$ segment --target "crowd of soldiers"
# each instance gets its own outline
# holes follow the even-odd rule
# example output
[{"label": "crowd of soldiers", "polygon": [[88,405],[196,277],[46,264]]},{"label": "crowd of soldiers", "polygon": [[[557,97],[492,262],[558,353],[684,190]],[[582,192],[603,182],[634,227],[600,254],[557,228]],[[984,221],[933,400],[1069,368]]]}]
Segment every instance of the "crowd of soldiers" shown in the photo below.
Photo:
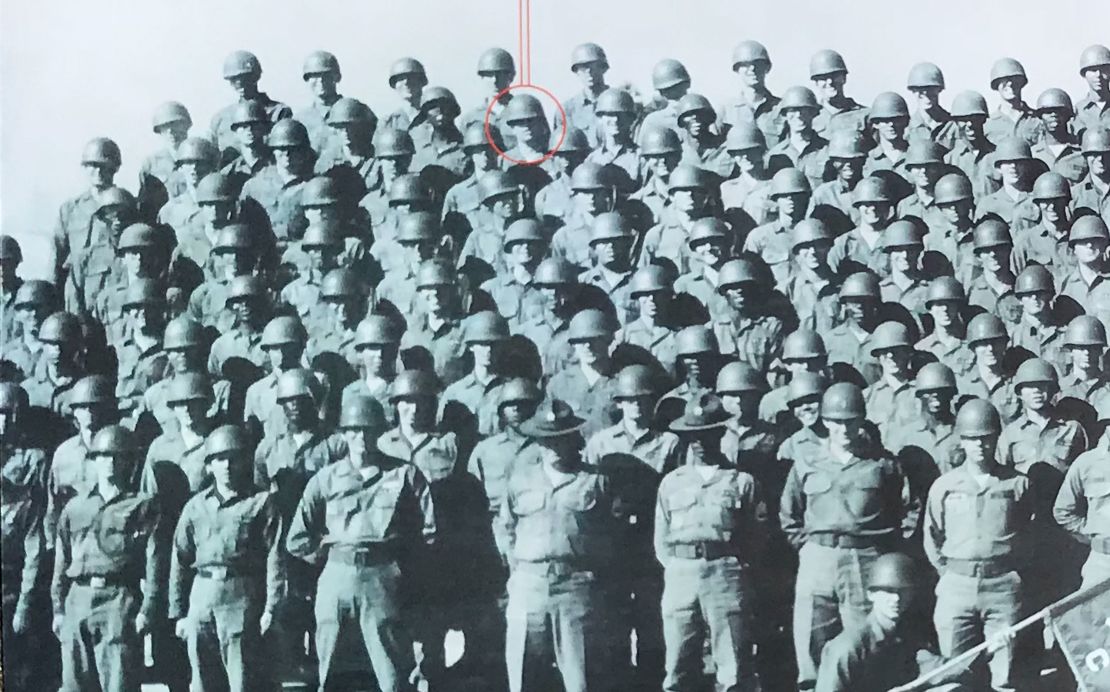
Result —
[{"label": "crowd of soldiers", "polygon": [[[1071,681],[1050,638],[1014,636],[1009,628],[1037,608],[1110,576],[1110,388],[1106,353],[1110,302],[1110,48],[1084,49],[1078,70],[1089,92],[1079,103],[1055,87],[1026,103],[1024,66],[1005,57],[988,74],[998,105],[969,90],[942,107],[943,72],[928,62],[910,69],[904,96],[884,91],[867,108],[847,95],[845,60],[829,49],[811,57],[811,83],[773,95],[765,83],[773,63],[762,44],[744,40],[733,52],[737,99],[716,110],[677,60],[657,63],[651,99],[607,84],[608,57],[595,43],[575,47],[570,66],[583,85],[555,119],[528,90],[507,90],[517,72],[509,52],[490,48],[477,62],[486,100],[467,110],[412,57],[395,61],[387,78],[401,105],[382,121],[363,102],[342,95],[336,56],[314,51],[302,68],[312,103],[297,113],[260,90],[261,64],[250,52],[231,53],[222,74],[237,96],[200,135],[182,103],[159,106],[151,124],[165,146],[144,160],[136,194],[116,184],[122,154],[111,138],[92,139],[80,159],[89,186],[59,208],[50,281],[20,279],[20,245],[0,236],[4,683],[9,690],[130,691],[156,680],[176,690],[262,690],[294,683],[331,690],[755,690],[888,691],[984,642],[984,655],[929,682],[950,689],[1067,689]],[[457,662],[444,646],[450,631],[462,633]]]}]

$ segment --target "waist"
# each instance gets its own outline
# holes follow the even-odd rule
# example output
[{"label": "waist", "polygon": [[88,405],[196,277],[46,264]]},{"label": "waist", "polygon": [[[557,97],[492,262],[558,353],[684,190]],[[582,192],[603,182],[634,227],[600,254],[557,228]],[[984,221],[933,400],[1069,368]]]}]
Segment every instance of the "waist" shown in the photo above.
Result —
[{"label": "waist", "polygon": [[1016,571],[1017,567],[1014,560],[1010,558],[987,558],[982,560],[974,559],[946,559],[944,563],[944,573],[953,573],[962,576],[988,578],[997,577],[1010,572]]},{"label": "waist", "polygon": [[70,578],[71,583],[77,585],[96,589],[111,588],[122,588],[139,589],[139,579],[128,575],[78,575]]},{"label": "waist", "polygon": [[245,565],[207,565],[196,568],[196,575],[202,578],[214,580],[222,580],[246,578],[264,573],[265,569],[263,566]]},{"label": "waist", "polygon": [[350,566],[369,566],[397,562],[400,552],[394,544],[386,543],[376,544],[348,545],[332,545],[328,553],[328,561]]},{"label": "waist", "polygon": [[891,536],[887,534],[881,535],[859,535],[832,533],[814,533],[807,536],[807,541],[826,547],[836,548],[859,549],[881,547],[888,545],[891,541]]},{"label": "waist", "polygon": [[670,551],[674,557],[684,559],[709,560],[715,560],[727,557],[740,557],[740,552],[737,546],[729,542],[723,541],[701,541],[694,543],[670,545]]},{"label": "waist", "polygon": [[576,574],[586,574],[593,575],[595,569],[581,560],[567,558],[569,559],[556,559],[532,561],[519,561],[511,566],[512,570],[531,574],[561,577]]}]

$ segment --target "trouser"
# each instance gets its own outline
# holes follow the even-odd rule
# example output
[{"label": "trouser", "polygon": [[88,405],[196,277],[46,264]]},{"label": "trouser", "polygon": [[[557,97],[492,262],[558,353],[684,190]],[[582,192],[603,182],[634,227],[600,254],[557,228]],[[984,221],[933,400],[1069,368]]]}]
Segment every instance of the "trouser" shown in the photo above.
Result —
[{"label": "trouser", "polygon": [[409,678],[415,669],[412,639],[403,617],[401,572],[395,560],[377,564],[353,565],[330,559],[319,578],[315,608],[316,624],[316,642],[321,690],[352,690],[352,682],[372,671],[381,692],[401,692],[413,689]]},{"label": "trouser", "polygon": [[35,651],[41,639],[41,618],[32,613],[28,613],[27,629],[16,635],[13,626],[14,617],[19,599],[20,574],[16,572],[10,581],[4,582],[5,591],[2,597],[2,626],[3,679],[10,690],[33,690],[37,671],[36,661],[41,658],[41,651]]},{"label": "trouser", "polygon": [[[991,577],[967,576],[947,571],[941,575],[936,588],[937,599],[934,620],[941,655],[948,658],[958,655],[1019,621],[1024,611],[1022,579],[1015,570]],[[1012,643],[997,650],[990,656],[989,663],[992,689],[1000,691],[1015,689],[1013,683],[1015,660]]]},{"label": "trouser", "polygon": [[[660,606],[663,590],[663,574],[648,540],[645,544],[639,536],[630,536],[630,547],[619,575],[614,575],[608,600],[612,607],[612,615],[610,639],[614,658],[612,664],[621,669],[620,675],[631,680],[637,690],[659,690],[663,682],[665,650]],[[635,646],[633,651],[633,634],[635,638]]]},{"label": "trouser", "polygon": [[298,680],[311,683],[311,680],[300,680],[312,677],[312,638],[316,628],[313,616],[313,600],[312,567],[284,553],[281,557],[286,578],[286,596],[277,607],[272,627],[265,639],[267,644],[275,650],[275,673],[283,679]]},{"label": "trouser", "polygon": [[617,689],[608,667],[611,661],[609,650],[611,643],[605,629],[607,620],[600,588],[594,572],[562,570],[549,563],[517,563],[508,583],[508,601],[506,615],[506,658],[510,691],[515,692],[548,692],[559,687],[551,678],[552,658],[560,676],[564,692],[599,692]]},{"label": "trouser", "polygon": [[139,692],[143,670],[142,641],[134,625],[139,612],[141,596],[137,586],[108,585],[95,587],[80,583],[73,583],[65,600],[64,616],[59,638],[62,658],[62,692],[87,692],[97,690],[105,692]]},{"label": "trouser", "polygon": [[703,673],[702,647],[707,634],[716,671],[716,689],[720,692],[752,691],[758,689],[754,667],[754,649],[752,611],[753,593],[749,577],[735,556],[710,560],[672,558],[665,571],[662,601],[662,614],[666,675],[663,687],[667,692],[684,692],[699,686]]},{"label": "trouser", "polygon": [[1110,578],[1110,554],[1091,550],[1089,555],[1081,570],[1082,581],[1080,589],[1086,589],[1102,582]]},{"label": "trouser", "polygon": [[186,643],[192,674],[192,692],[251,692],[270,688],[269,670],[262,657],[263,648],[259,622],[265,597],[260,592],[256,575],[248,579],[231,575],[220,581],[198,573],[191,590]]},{"label": "trouser", "polygon": [[813,686],[822,650],[826,643],[847,627],[864,623],[868,614],[867,583],[872,563],[880,556],[880,550],[874,547],[862,548],[828,547],[809,541],[799,551],[799,566],[795,592],[793,622],[795,653],[797,658],[799,687],[805,689]]}]

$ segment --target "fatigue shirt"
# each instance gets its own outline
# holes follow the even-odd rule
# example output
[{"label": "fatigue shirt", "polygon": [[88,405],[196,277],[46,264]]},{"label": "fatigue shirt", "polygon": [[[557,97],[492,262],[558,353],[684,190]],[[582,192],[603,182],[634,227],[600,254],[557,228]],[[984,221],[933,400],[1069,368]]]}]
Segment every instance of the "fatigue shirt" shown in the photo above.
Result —
[{"label": "fatigue shirt", "polygon": [[776,144],[769,147],[766,157],[769,165],[773,170],[791,167],[796,168],[804,173],[808,179],[812,188],[817,188],[823,181],[828,159],[828,151],[829,141],[816,132],[812,131],[802,150],[796,149],[788,133]]},{"label": "fatigue shirt", "polygon": [[222,334],[232,328],[236,317],[226,306],[226,301],[229,282],[225,280],[207,280],[191,292],[185,315],[206,327],[213,327]]},{"label": "fatigue shirt", "polygon": [[1048,166],[1050,170],[1059,174],[1073,184],[1079,183],[1087,176],[1089,169],[1078,141],[1069,136],[1070,141],[1061,142],[1054,139],[1050,140],[1051,136],[1046,133],[1037,143],[1031,147],[1033,157],[1042,161]]},{"label": "fatigue shirt", "polygon": [[854,188],[849,188],[841,179],[837,179],[822,183],[814,189],[810,202],[810,208],[806,216],[813,217],[813,211],[819,207],[828,207],[839,211],[853,223],[858,224],[860,220],[858,210],[854,205]]},{"label": "fatigue shirt", "polygon": [[263,438],[256,449],[255,460],[255,486],[268,489],[274,496],[283,518],[289,518],[296,506],[309,479],[320,470],[344,458],[347,453],[346,445],[339,433],[327,434],[320,430],[314,430],[305,442],[298,444],[288,429],[277,435]]},{"label": "fatigue shirt", "polygon": [[928,280],[923,277],[911,277],[911,283],[905,288],[898,286],[890,275],[880,280],[880,295],[883,302],[900,304],[912,313],[915,317],[925,312],[925,301],[928,289]]},{"label": "fatigue shirt", "polygon": [[1110,271],[1104,270],[1094,274],[1093,279],[1089,283],[1077,266],[1072,268],[1058,279],[1058,295],[1070,297],[1082,306],[1087,314],[1099,317],[1103,321],[1104,325],[1110,323]]},{"label": "fatigue shirt", "polygon": [[770,180],[757,180],[749,176],[742,176],[724,181],[720,187],[720,195],[724,209],[740,209],[750,217],[753,227],[763,225],[774,220],[777,211],[769,196],[771,191]]},{"label": "fatigue shirt", "polygon": [[[142,395],[135,413],[136,419],[145,412],[149,412],[163,431],[177,427],[177,422],[168,403],[169,387],[172,380],[172,375],[150,385]],[[208,412],[209,417],[219,420],[226,420],[230,406],[231,385],[228,380],[222,379],[211,382],[213,391],[213,403]]]},{"label": "fatigue shirt", "polygon": [[1110,419],[1110,384],[1105,375],[1099,375],[1093,380],[1080,380],[1079,374],[1073,371],[1060,380],[1060,393],[1062,397],[1074,397],[1089,404],[1098,415],[1098,420]]},{"label": "fatigue shirt", "polygon": [[785,285],[791,270],[792,248],[791,229],[787,228],[780,219],[776,219],[753,229],[743,243],[743,251],[757,254],[771,268],[777,287]]},{"label": "fatigue shirt", "polygon": [[1003,113],[1000,106],[996,107],[994,112],[987,120],[984,125],[984,134],[996,146],[1006,139],[1012,137],[1019,137],[1025,140],[1030,145],[1035,144],[1042,136],[1044,129],[1044,125],[1033,109],[1023,102],[1018,109],[1018,116],[1016,120],[1009,115]]},{"label": "fatigue shirt", "polygon": [[[595,149],[599,144],[599,139],[597,131],[596,96],[583,89],[563,102],[563,109],[566,114],[567,125],[579,130],[585,135],[590,148]],[[552,131],[558,132],[563,126],[562,118],[558,112],[553,118]]]},{"label": "fatigue shirt", "polygon": [[525,273],[528,278],[528,282],[522,282],[518,273],[510,269],[505,271],[481,284],[480,288],[488,293],[493,299],[499,312],[510,324],[515,331],[524,320],[540,315],[543,311],[543,298],[538,288],[532,283],[530,274]]},{"label": "fatigue shirt", "polygon": [[1089,174],[1086,179],[1072,190],[1073,205],[1076,209],[1083,208],[1089,209],[1097,214],[1106,222],[1110,217],[1110,184],[1098,185],[1092,182],[1092,178]]},{"label": "fatigue shirt", "polygon": [[392,379],[376,378],[373,389],[364,376],[345,386],[340,397],[344,406],[355,397],[361,396],[378,400],[386,414],[387,419],[393,419],[392,406],[389,398],[391,391]]},{"label": "fatigue shirt", "polygon": [[468,467],[469,472],[481,481],[485,490],[491,517],[498,517],[508,491],[508,481],[517,465],[530,462],[533,458],[523,452],[532,444],[532,440],[513,429],[506,429],[481,440],[474,448],[469,458]]},{"label": "fatigue shirt", "polygon": [[639,266],[646,266],[653,263],[655,258],[663,258],[672,261],[680,273],[689,270],[691,262],[690,257],[691,252],[688,245],[689,231],[692,221],[680,219],[677,214],[672,214],[648,230],[644,236],[639,261]]},{"label": "fatigue shirt", "polygon": [[975,357],[971,347],[962,340],[958,339],[951,345],[946,345],[942,343],[936,333],[933,333],[918,342],[915,346],[915,350],[932,354],[938,361],[951,369],[958,379],[969,376],[975,367]]},{"label": "fatigue shirt", "polygon": [[1043,359],[1049,361],[1059,372],[1064,371],[1069,364],[1064,345],[1066,329],[1063,325],[1055,323],[1055,319],[1050,319],[1048,323],[1035,325],[1023,317],[1010,331],[1011,342],[1013,346],[1024,348]]},{"label": "fatigue shirt", "polygon": [[783,322],[775,317],[765,315],[749,319],[737,318],[731,313],[712,322],[712,327],[723,355],[734,356],[758,370],[765,373],[781,353],[783,334]]},{"label": "fatigue shirt", "polygon": [[858,227],[834,239],[828,258],[828,265],[840,275],[844,276],[857,271],[870,270],[882,278],[889,275],[889,259],[883,249],[882,240],[882,231],[880,230],[874,246],[868,245]]},{"label": "fatigue shirt", "polygon": [[314,171],[318,175],[328,175],[338,180],[347,181],[353,192],[359,188],[353,184],[355,178],[362,183],[362,191],[357,193],[360,197],[365,191],[377,184],[380,173],[377,163],[372,156],[348,152],[332,140],[332,146],[326,147],[317,160]]},{"label": "fatigue shirt", "polygon": [[566,367],[574,358],[573,349],[567,340],[569,325],[569,319],[558,317],[545,310],[539,314],[521,323],[519,333],[536,344],[543,346],[540,354],[544,373],[551,375]]},{"label": "fatigue shirt", "polygon": [[704,266],[700,269],[692,269],[678,277],[674,285],[674,289],[677,294],[686,294],[696,299],[706,308],[711,320],[722,318],[728,314],[729,310],[726,299],[721,295],[715,282],[718,276],[716,269],[709,269],[713,275],[712,280],[705,274],[707,270]]},{"label": "fatigue shirt", "polygon": [[59,518],[65,506],[72,498],[93,488],[96,483],[95,473],[88,461],[88,447],[80,434],[76,434],[61,443],[54,452],[50,463],[47,481],[47,511],[44,524],[48,546],[53,546]]},{"label": "fatigue shirt", "polygon": [[100,239],[92,237],[93,218],[99,206],[99,202],[95,193],[90,189],[67,200],[60,206],[54,229],[54,281],[59,285],[69,263],[71,253],[81,250],[96,244]]},{"label": "fatigue shirt", "polygon": [[472,257],[485,263],[497,273],[503,273],[505,269],[505,261],[503,249],[503,243],[505,231],[490,224],[483,224],[472,229],[459,252],[458,266],[462,267],[466,262],[467,258]]},{"label": "fatigue shirt", "polygon": [[705,142],[697,142],[681,134],[683,140],[681,164],[691,165],[714,173],[722,178],[728,178],[734,170],[736,165],[725,147],[723,137],[716,137],[711,134]]},{"label": "fatigue shirt", "polygon": [[632,142],[611,148],[601,142],[588,155],[584,161],[604,166],[609,165],[614,165],[624,169],[632,180],[634,185],[639,186],[641,179],[642,160],[636,145]]},{"label": "fatigue shirt", "polygon": [[294,308],[303,323],[307,320],[317,317],[323,312],[322,307],[320,277],[301,274],[283,287],[280,294],[281,301]]},{"label": "fatigue shirt", "polygon": [[[944,660],[930,650],[927,636],[911,617],[907,617],[890,631],[884,631],[873,616],[869,616],[865,622],[848,626],[826,644],[821,655],[814,692],[885,692],[909,683],[929,670],[944,664]],[[949,676],[940,675],[932,683],[948,682]],[[932,689],[952,689],[947,686]]]},{"label": "fatigue shirt", "polygon": [[876,358],[871,352],[870,333],[864,333],[862,339],[852,328],[849,323],[845,322],[833,328],[823,335],[830,364],[843,363],[855,368],[867,383],[872,384],[878,380],[881,374],[881,367]]},{"label": "fatigue shirt", "polygon": [[[233,103],[223,108],[214,115],[210,128],[210,138],[221,152],[229,148],[237,149],[237,139],[232,130],[232,122],[239,104]],[[292,118],[292,110],[284,104],[273,100],[265,92],[260,92],[253,100],[261,104],[264,108],[271,122],[275,123],[283,118]]]},{"label": "fatigue shirt", "polygon": [[162,434],[151,443],[141,477],[140,489],[143,494],[157,496],[168,519],[175,518],[191,496],[212,484],[206,465],[205,438],[214,426],[208,426],[201,433],[199,441],[187,448],[178,425]]},{"label": "fatigue shirt", "polygon": [[982,307],[986,312],[996,315],[1006,323],[1010,330],[1021,321],[1022,310],[1020,301],[1013,292],[1013,283],[1003,284],[1005,291],[1000,294],[988,283],[982,272],[978,272],[966,285],[969,305]]},{"label": "fatigue shirt", "polygon": [[1083,540],[1110,538],[1110,452],[1106,437],[1099,446],[1080,455],[1068,470],[1054,504],[1053,513],[1056,522],[1062,527]]},{"label": "fatigue shirt", "polygon": [[970,227],[961,231],[946,222],[927,234],[924,239],[925,252],[936,252],[947,258],[952,264],[955,278],[966,287],[981,270],[978,264],[974,253],[973,236],[973,228]]},{"label": "fatigue shirt", "polygon": [[738,124],[753,123],[763,134],[768,147],[774,146],[781,139],[784,128],[784,119],[777,106],[781,100],[764,88],[758,101],[754,102],[741,101],[737,99],[723,105],[718,111],[717,121],[723,132]]},{"label": "fatigue shirt", "polygon": [[66,419],[70,414],[68,403],[73,388],[84,374],[70,369],[69,373],[62,373],[52,374],[45,360],[39,360],[34,366],[28,377],[22,381],[21,385],[28,395],[28,401],[31,406],[40,407],[50,410]]},{"label": "fatigue shirt", "polygon": [[1110,101],[1099,101],[1096,94],[1089,92],[1086,96],[1075,104],[1075,119],[1074,123],[1077,133],[1092,127],[1100,127],[1110,129]]},{"label": "fatigue shirt", "polygon": [[812,126],[815,131],[826,137],[839,130],[852,130],[860,132],[865,132],[867,128],[867,120],[870,110],[849,97],[845,97],[843,106],[835,106],[829,103],[823,105],[814,119]]},{"label": "fatigue shirt", "polygon": [[614,373],[604,373],[592,384],[588,383],[585,373],[578,363],[552,373],[546,388],[549,397],[567,402],[586,423],[582,432],[587,439],[591,434],[611,425],[615,414],[615,407],[613,400],[616,390],[616,377]]},{"label": "fatigue shirt", "polygon": [[881,145],[876,144],[868,153],[864,161],[863,174],[868,177],[878,172],[887,171],[895,173],[905,179],[910,186],[903,193],[911,189],[913,184],[905,165],[908,144],[903,148],[893,147],[899,158],[893,160]]},{"label": "fatigue shirt", "polygon": [[457,438],[455,432],[427,432],[415,444],[406,437],[398,426],[381,435],[378,441],[378,448],[382,453],[394,458],[414,464],[431,485],[435,487],[461,470],[458,449]]},{"label": "fatigue shirt", "polygon": [[300,205],[303,188],[310,174],[295,174],[287,181],[279,171],[276,164],[271,164],[248,180],[244,185],[241,194],[241,199],[253,199],[265,210],[278,243],[288,243],[296,237],[292,224],[299,219],[301,212]]},{"label": "fatigue shirt", "polygon": [[1021,402],[1014,387],[1012,380],[1009,376],[1004,376],[991,388],[985,383],[976,367],[963,378],[958,378],[959,391],[962,396],[981,398],[989,400],[999,412],[1004,424],[1016,420],[1021,413]]},{"label": "fatigue shirt", "polygon": [[318,153],[324,150],[332,133],[331,129],[326,120],[334,103],[343,98],[338,93],[330,99],[330,103],[322,103],[315,99],[309,104],[295,113],[293,117],[305,127],[308,133],[311,148]]},{"label": "fatigue shirt", "polygon": [[[571,211],[573,204],[573,193],[569,175],[564,173],[556,176],[546,185],[537,192],[534,202],[534,206],[537,216],[544,218],[548,217],[558,219],[565,218]],[[473,209],[477,209],[479,205],[477,198],[476,181],[472,185],[474,198]]]},{"label": "fatigue shirt", "polygon": [[589,242],[591,232],[590,227],[594,221],[593,217],[572,212],[564,219],[564,223],[554,232],[551,242],[550,257],[561,258],[584,269],[592,265],[592,249]]},{"label": "fatigue shirt", "polygon": [[429,137],[427,142],[416,148],[410,167],[411,172],[418,172],[431,165],[441,166],[449,171],[459,178],[463,177],[468,160],[467,154],[462,149],[462,135],[458,132],[444,140],[437,134],[433,134]]},{"label": "fatigue shirt", "polygon": [[925,111],[917,110],[911,115],[905,138],[912,143],[916,141],[932,141],[944,146],[946,150],[951,150],[960,137],[959,128],[951,119],[951,114],[938,106],[939,117],[934,117]]},{"label": "fatigue shirt", "polygon": [[130,337],[117,348],[117,358],[119,363],[116,393],[119,400],[121,410],[133,410],[138,406],[138,402],[151,385],[167,378],[171,374],[166,353],[162,348],[161,338],[157,339],[150,347],[143,349]]},{"label": "fatigue shirt", "polygon": [[675,339],[678,331],[670,327],[658,324],[650,326],[640,318],[627,323],[617,331],[613,342],[619,345],[623,343],[639,347],[647,351],[666,368],[672,368],[676,357]]},{"label": "fatigue shirt", "polygon": [[[637,318],[639,314],[638,302],[632,298],[630,282],[634,272],[633,268],[625,271],[608,272],[601,267],[597,265],[579,276],[579,282],[591,285],[596,287],[605,293],[616,310],[618,322],[623,325]],[[612,278],[616,278],[616,282],[611,284]]]},{"label": "fatigue shirt", "polygon": [[1005,426],[998,442],[998,461],[1025,474],[1030,474],[1033,466],[1043,464],[1050,466],[1062,476],[1075,458],[1088,449],[1087,437],[1081,426],[1075,421],[1049,417],[1047,426],[1042,430],[1023,413],[1018,418]]},{"label": "fatigue shirt", "polygon": [[799,328],[806,328],[825,334],[836,322],[839,311],[838,287],[833,281],[834,277],[830,276],[814,281],[802,273],[796,273],[787,282],[784,291],[793,306],[799,322]]},{"label": "fatigue shirt", "polygon": [[493,374],[487,383],[480,382],[472,371],[471,373],[451,384],[445,389],[439,399],[439,419],[443,421],[443,414],[449,404],[453,402],[462,406],[475,416],[477,423],[477,431],[483,437],[494,434],[499,427],[498,410],[504,379]]},{"label": "fatigue shirt", "polygon": [[431,355],[436,373],[444,385],[449,385],[465,376],[467,371],[466,362],[468,355],[466,348],[461,320],[456,318],[447,319],[439,328],[434,330],[429,326],[427,315],[417,315],[403,335],[400,346],[402,350],[411,349],[425,349]]},{"label": "fatigue shirt", "polygon": [[16,613],[27,615],[32,607],[39,575],[49,566],[43,564],[46,545],[43,526],[47,505],[47,460],[43,450],[30,447],[22,447],[10,441],[5,441],[0,444],[0,523],[0,544],[4,557],[2,567],[2,589],[5,604],[11,596],[16,598]]},{"label": "fatigue shirt", "polygon": [[1025,267],[1031,264],[1039,264],[1051,272],[1058,286],[1062,276],[1077,264],[1070,250],[1068,240],[1069,231],[1067,227],[1057,230],[1050,229],[1045,225],[1039,223],[1035,226],[1024,229],[1014,237],[1013,255],[1019,267]]},{"label": "fatigue shirt", "polygon": [[945,163],[957,168],[966,175],[972,184],[973,195],[976,200],[981,199],[997,191],[1001,186],[1000,176],[995,165],[995,145],[988,140],[982,141],[980,148],[975,148],[961,137],[956,141],[951,150],[944,157]]},{"label": "fatigue shirt", "polygon": [[263,369],[269,361],[261,346],[262,330],[254,331],[249,331],[241,326],[237,326],[231,331],[225,332],[214,341],[210,351],[208,362],[208,369],[214,378],[223,378],[223,366],[232,358],[240,358],[246,360]]},{"label": "fatigue shirt", "polygon": [[940,210],[931,194],[927,199],[923,197],[920,189],[916,187],[914,193],[898,202],[896,209],[896,218],[903,219],[911,215],[921,220],[927,225],[927,232],[925,237],[934,236],[942,232],[948,226],[948,222]]}]

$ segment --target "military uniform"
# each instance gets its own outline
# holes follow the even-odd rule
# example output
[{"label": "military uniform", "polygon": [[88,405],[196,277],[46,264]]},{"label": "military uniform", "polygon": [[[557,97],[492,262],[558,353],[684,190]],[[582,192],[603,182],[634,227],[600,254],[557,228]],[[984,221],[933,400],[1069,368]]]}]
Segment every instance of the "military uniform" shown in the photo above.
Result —
[{"label": "military uniform", "polygon": [[140,400],[152,384],[166,379],[169,373],[169,366],[166,354],[162,347],[161,338],[154,339],[151,344],[144,347],[132,335],[117,348],[117,358],[119,363],[116,394],[122,412],[127,416],[137,412]]},{"label": "military uniform", "polygon": [[521,326],[524,321],[543,312],[543,297],[533,283],[531,274],[522,269],[517,270],[509,269],[483,283],[480,287],[491,296],[499,312],[510,324],[514,331]]},{"label": "military uniform", "polygon": [[[236,112],[240,107],[239,103],[228,105],[216,113],[212,120],[210,128],[210,140],[216,144],[218,150],[223,151],[229,148],[237,149],[238,143],[237,138],[232,130],[232,124],[236,117]],[[292,110],[286,105],[271,99],[265,92],[260,92],[252,100],[262,105],[271,123],[275,123],[279,120],[292,117]]]},{"label": "military uniform", "polygon": [[975,148],[964,139],[960,137],[955,143],[951,150],[945,155],[945,163],[958,168],[972,183],[972,189],[975,199],[981,199],[997,191],[1001,186],[1001,180],[995,164],[994,156],[995,148],[994,144],[988,141],[982,142],[980,148]]},{"label": "military uniform", "polygon": [[47,480],[47,511],[44,523],[48,546],[53,547],[59,519],[66,504],[74,497],[90,490],[95,484],[95,478],[88,462],[88,443],[83,435],[78,433],[62,442],[55,451],[51,460]]},{"label": "military uniform", "polygon": [[788,136],[769,148],[766,157],[769,166],[773,170],[792,167],[802,171],[810,181],[810,186],[816,188],[823,182],[828,162],[828,151],[829,141],[820,135],[812,132],[810,136],[805,142],[804,148],[800,150],[796,148],[793,140]]},{"label": "military uniform", "polygon": [[250,199],[258,203],[267,214],[272,230],[281,248],[300,235],[293,226],[299,220],[301,195],[304,185],[308,179],[307,174],[284,174],[278,170],[276,164],[271,164],[250,178],[243,186],[241,198],[245,200]]},{"label": "military uniform", "polygon": [[427,315],[415,315],[413,321],[402,337],[401,349],[424,349],[430,355],[436,373],[444,385],[448,385],[462,378],[467,372],[465,361],[467,356],[461,319],[447,319],[437,328],[431,328]]},{"label": "military uniform", "polygon": [[526,449],[532,441],[513,428],[506,428],[488,436],[477,443],[470,455],[468,462],[468,471],[481,481],[485,491],[491,523],[498,549],[506,563],[508,559],[508,538],[499,519],[508,489],[508,482],[517,464],[534,461]]},{"label": "military uniform", "polygon": [[1082,590],[1102,582],[1110,576],[1110,528],[1106,527],[1107,504],[1110,493],[1110,478],[1107,473],[1108,438],[1104,437],[1097,447],[1080,455],[1068,469],[1062,486],[1053,506],[1053,515],[1059,525],[1073,534],[1077,541],[1090,544],[1090,553],[1082,569]]},{"label": "military uniform", "polygon": [[719,110],[717,120],[723,132],[739,124],[754,123],[761,132],[769,146],[773,146],[780,140],[784,127],[784,121],[778,106],[781,99],[764,89],[760,99],[754,102],[742,102],[738,100],[727,103]]},{"label": "military uniform", "polygon": [[586,437],[612,424],[613,410],[612,398],[616,381],[612,375],[601,373],[597,380],[591,384],[581,366],[573,365],[553,373],[546,389],[549,396],[570,403],[576,414],[588,422],[582,432]]},{"label": "military uniform", "polygon": [[737,318],[730,314],[714,321],[712,327],[719,344],[721,354],[732,355],[762,372],[766,372],[778,356],[781,350],[783,331],[782,321],[775,317],[764,315],[753,319]]},{"label": "military uniform", "polygon": [[230,359],[243,359],[260,368],[266,367],[268,360],[261,346],[262,330],[254,331],[240,325],[229,331],[225,332],[214,341],[210,350],[208,362],[208,369],[212,376],[218,378],[223,377],[223,369]]},{"label": "military uniform", "polygon": [[869,241],[860,229],[856,228],[836,238],[830,251],[828,259],[829,266],[840,274],[845,275],[858,271],[868,270],[883,278],[889,274],[889,261],[884,251],[881,238],[881,231],[874,231],[875,239]]},{"label": "military uniform", "polygon": [[1001,106],[996,107],[995,111],[986,121],[983,129],[987,139],[996,145],[1010,137],[1019,137],[1032,145],[1040,139],[1044,131],[1044,125],[1033,109],[1023,102],[1018,109],[1016,120],[1011,114],[1003,112]]}]

